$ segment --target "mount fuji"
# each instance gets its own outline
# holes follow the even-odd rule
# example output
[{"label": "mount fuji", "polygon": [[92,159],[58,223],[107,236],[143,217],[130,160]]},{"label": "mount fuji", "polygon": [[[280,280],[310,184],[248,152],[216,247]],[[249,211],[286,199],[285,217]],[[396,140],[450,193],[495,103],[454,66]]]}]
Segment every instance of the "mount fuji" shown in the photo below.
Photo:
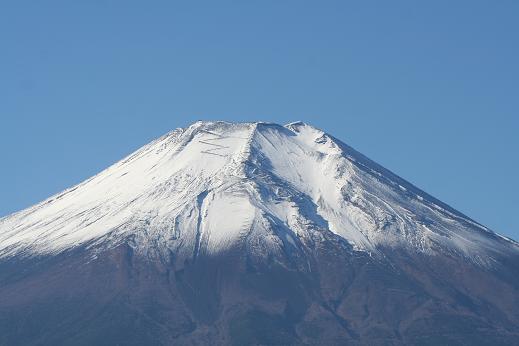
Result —
[{"label": "mount fuji", "polygon": [[162,136],[97,175],[34,206],[0,219],[0,345],[442,345],[519,345],[519,243],[494,232],[424,192],[325,132],[298,121],[292,124],[199,122]]}]

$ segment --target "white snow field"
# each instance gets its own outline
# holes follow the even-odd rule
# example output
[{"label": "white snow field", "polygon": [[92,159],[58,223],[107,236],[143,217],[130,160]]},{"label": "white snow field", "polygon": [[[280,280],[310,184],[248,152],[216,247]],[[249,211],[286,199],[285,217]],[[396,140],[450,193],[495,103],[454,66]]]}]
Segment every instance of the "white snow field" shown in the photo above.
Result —
[{"label": "white snow field", "polygon": [[481,265],[492,265],[493,255],[518,250],[517,243],[496,234],[452,209],[366,158],[351,148],[320,130],[300,122],[283,126],[265,123],[196,122],[187,128],[175,130],[154,141],[90,179],[25,210],[0,219],[0,258],[19,254],[30,256],[58,253],[81,245],[97,250],[117,245],[126,240],[140,253],[150,256],[159,256],[172,252],[179,257],[194,257],[228,251],[245,242],[263,244],[255,249],[266,254],[281,251],[284,246],[297,246],[315,233],[332,231],[349,243],[354,251],[367,251],[377,257],[383,248],[401,249],[429,254],[450,253],[466,257]]}]

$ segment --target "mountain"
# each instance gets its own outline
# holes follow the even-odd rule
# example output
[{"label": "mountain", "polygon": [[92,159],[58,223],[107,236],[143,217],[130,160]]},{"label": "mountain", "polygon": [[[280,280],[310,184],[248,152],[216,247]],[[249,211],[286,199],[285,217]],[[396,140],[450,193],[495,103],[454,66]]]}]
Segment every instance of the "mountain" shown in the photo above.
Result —
[{"label": "mountain", "polygon": [[300,122],[284,125],[266,123],[196,122],[187,128],[174,130],[86,181],[25,210],[0,219],[0,345],[401,345],[519,345],[519,244],[492,231],[422,191],[321,130]]}]

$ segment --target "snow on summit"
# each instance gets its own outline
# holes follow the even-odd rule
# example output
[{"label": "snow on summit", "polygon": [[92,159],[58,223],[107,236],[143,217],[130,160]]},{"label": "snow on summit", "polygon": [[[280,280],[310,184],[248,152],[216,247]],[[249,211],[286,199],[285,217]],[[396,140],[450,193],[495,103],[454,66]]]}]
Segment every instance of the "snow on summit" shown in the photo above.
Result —
[{"label": "snow on summit", "polygon": [[298,122],[283,126],[266,123],[197,122],[188,127],[175,130],[152,142],[95,176],[30,208],[0,219],[0,257],[22,254],[27,256],[57,253],[83,244],[94,250],[111,247],[126,241],[140,253],[149,256],[160,256],[173,252],[176,256],[195,259],[201,254],[210,255],[243,247],[269,255],[276,255],[289,248],[298,249],[301,243],[310,243],[323,232],[333,232],[355,251],[367,251],[377,256],[384,248],[401,249],[429,254],[446,253],[460,255],[482,264],[491,263],[493,254],[518,250],[516,244],[495,234],[416,188],[363,156],[338,140],[311,126]]}]

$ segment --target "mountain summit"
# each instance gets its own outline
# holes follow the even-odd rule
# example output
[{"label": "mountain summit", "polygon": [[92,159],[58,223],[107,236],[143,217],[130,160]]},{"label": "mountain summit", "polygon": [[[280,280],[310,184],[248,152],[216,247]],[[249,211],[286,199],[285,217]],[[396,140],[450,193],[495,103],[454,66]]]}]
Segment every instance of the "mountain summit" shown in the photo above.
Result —
[{"label": "mountain summit", "polygon": [[321,344],[512,344],[519,339],[519,244],[493,232],[422,191],[323,131],[301,122],[285,125],[254,123],[197,122],[186,128],[174,130],[86,181],[21,212],[0,219],[0,296],[10,298],[0,300],[0,344],[256,344],[260,345]]}]

